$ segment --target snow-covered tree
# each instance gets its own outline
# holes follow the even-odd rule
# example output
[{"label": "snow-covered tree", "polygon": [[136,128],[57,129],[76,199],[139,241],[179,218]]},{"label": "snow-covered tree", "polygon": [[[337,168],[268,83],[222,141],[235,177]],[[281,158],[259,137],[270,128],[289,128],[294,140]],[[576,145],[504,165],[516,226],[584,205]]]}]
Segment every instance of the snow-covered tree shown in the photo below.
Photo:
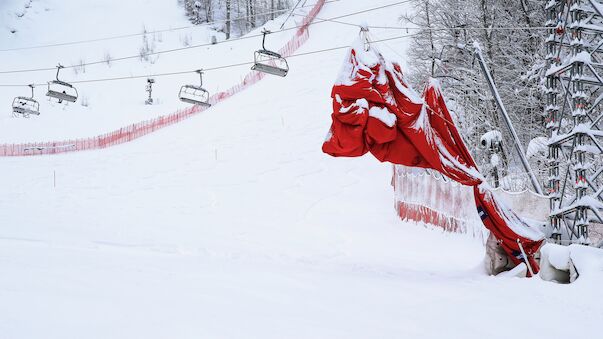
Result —
[{"label": "snow-covered tree", "polygon": [[245,33],[259,26],[281,14],[287,9],[291,7],[291,0],[179,0],[183,6],[187,15],[194,24],[212,23],[212,26],[219,31],[223,31],[228,38],[232,35],[237,36]]},{"label": "snow-covered tree", "polygon": [[480,44],[504,103],[525,148],[532,138],[544,135],[543,99],[537,87],[541,72],[542,51],[545,31],[526,28],[543,26],[545,2],[537,0],[506,1],[502,0],[413,0],[414,10],[412,14],[403,16],[400,21],[405,25],[412,24],[425,28],[412,37],[412,46],[409,50],[409,79],[416,87],[421,87],[428,77],[440,78],[451,108],[467,142],[480,163],[485,164],[489,162],[488,154],[476,147],[486,131],[494,130],[503,131],[505,153],[511,157],[509,166],[516,166],[512,160],[519,158],[512,147],[513,142],[501,118],[483,75],[474,60],[472,49],[473,41]]}]

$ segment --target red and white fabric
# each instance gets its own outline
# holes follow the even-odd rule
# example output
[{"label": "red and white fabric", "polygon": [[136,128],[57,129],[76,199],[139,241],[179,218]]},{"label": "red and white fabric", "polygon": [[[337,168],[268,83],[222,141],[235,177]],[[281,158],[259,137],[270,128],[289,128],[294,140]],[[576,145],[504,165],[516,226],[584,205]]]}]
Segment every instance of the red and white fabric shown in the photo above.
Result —
[{"label": "red and white fabric", "polygon": [[331,94],[333,102],[332,125],[322,148],[324,152],[333,156],[358,157],[369,152],[379,160],[409,166],[433,169],[462,184],[474,187],[475,203],[484,225],[500,242],[504,250],[516,265],[524,260],[518,242],[522,245],[533,268],[537,272],[538,266],[533,257],[543,243],[544,235],[539,231],[533,229],[512,211],[499,202],[485,182],[453,122],[437,82],[432,80],[421,96],[405,83],[400,64],[388,61],[372,47],[366,52],[360,40],[350,51]]}]

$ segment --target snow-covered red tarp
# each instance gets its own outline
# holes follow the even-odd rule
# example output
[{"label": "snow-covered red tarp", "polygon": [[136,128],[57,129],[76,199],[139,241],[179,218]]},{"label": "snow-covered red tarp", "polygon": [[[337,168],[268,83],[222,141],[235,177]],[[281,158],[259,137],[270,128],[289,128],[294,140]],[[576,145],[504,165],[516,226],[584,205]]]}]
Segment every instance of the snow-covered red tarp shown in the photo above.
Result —
[{"label": "snow-covered red tarp", "polygon": [[365,51],[360,40],[350,51],[332,91],[333,105],[332,124],[322,151],[333,156],[357,157],[370,152],[379,160],[409,166],[434,169],[460,183],[474,187],[476,206],[484,224],[501,243],[502,247],[516,265],[524,260],[518,241],[523,247],[532,266],[537,273],[538,266],[533,257],[542,244],[545,235],[533,229],[511,210],[503,205],[494,195],[485,182],[451,118],[437,81],[431,81],[421,96],[406,84],[399,64],[387,61],[375,48]]}]

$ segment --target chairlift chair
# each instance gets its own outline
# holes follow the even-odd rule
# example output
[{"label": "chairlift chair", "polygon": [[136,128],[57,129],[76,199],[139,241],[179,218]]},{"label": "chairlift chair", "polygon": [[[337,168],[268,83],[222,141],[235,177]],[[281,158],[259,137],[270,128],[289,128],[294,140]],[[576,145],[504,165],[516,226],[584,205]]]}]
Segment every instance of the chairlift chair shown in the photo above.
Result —
[{"label": "chairlift chair", "polygon": [[27,97],[21,96],[15,97],[12,104],[13,116],[20,115],[24,117],[29,117],[29,115],[40,115],[39,107],[39,103],[34,99],[34,85],[28,85],[31,89],[31,97]]},{"label": "chairlift chair", "polygon": [[196,73],[198,73],[200,77],[200,86],[192,85],[185,85],[181,87],[179,94],[179,99],[184,102],[196,105],[207,107],[212,106],[209,102],[209,98],[210,96],[208,91],[202,87],[203,83],[202,77],[203,71],[201,70],[197,70]]},{"label": "chairlift chair", "polygon": [[63,101],[72,102],[72,103],[77,101],[78,95],[77,89],[72,85],[66,82],[59,80],[59,71],[65,67],[59,64],[57,67],[56,80],[48,81],[48,90],[46,94],[49,97],[57,99],[60,103]]},{"label": "chairlift chair", "polygon": [[280,54],[266,49],[265,46],[265,41],[266,35],[271,32],[267,30],[263,30],[262,49],[256,51],[254,55],[254,64],[251,69],[257,71],[279,76],[284,77],[288,74],[289,68],[287,61]]}]

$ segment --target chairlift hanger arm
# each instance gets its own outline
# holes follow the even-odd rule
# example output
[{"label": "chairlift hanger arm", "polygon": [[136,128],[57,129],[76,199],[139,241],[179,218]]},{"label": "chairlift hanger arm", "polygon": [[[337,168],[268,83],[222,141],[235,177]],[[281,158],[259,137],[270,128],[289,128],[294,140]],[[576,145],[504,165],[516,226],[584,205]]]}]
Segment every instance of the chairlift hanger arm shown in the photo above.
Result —
[{"label": "chairlift hanger arm", "polygon": [[265,44],[266,35],[272,33],[269,30],[263,29],[262,33],[263,33],[262,45],[262,49],[266,51]]},{"label": "chairlift hanger arm", "polygon": [[198,73],[200,78],[200,87],[203,87],[203,69],[198,69],[200,70],[196,70],[196,73]]},{"label": "chairlift hanger arm", "polygon": [[60,81],[59,78],[59,74],[60,70],[64,68],[64,65],[63,67],[60,63],[56,66],[57,70],[56,75],[56,80],[59,81]]}]

